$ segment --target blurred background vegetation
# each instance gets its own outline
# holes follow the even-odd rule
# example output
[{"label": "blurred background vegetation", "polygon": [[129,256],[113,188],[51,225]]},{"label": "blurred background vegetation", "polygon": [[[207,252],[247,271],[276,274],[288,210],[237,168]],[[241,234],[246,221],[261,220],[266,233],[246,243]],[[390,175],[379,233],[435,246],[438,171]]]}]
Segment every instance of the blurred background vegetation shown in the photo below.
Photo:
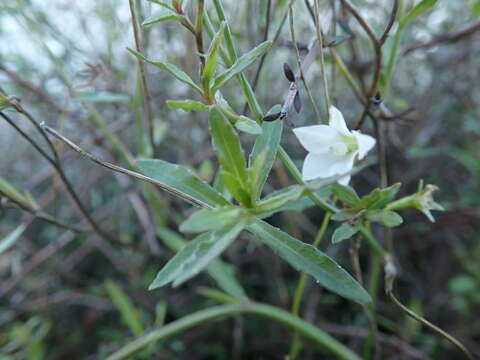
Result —
[{"label": "blurred background vegetation", "polygon": [[[65,173],[86,208],[108,237],[97,236],[73,203],[54,169],[5,119],[0,119],[0,181],[3,195],[12,187],[25,199],[35,199],[36,211],[27,211],[3,196],[0,211],[0,359],[98,359],[144,332],[214,303],[197,293],[200,286],[216,287],[206,272],[178,288],[164,288],[150,292],[146,289],[162,265],[173,256],[172,248],[186,237],[178,231],[178,224],[193,211],[188,204],[78,158],[78,154],[56,144]],[[480,158],[480,18],[480,0],[439,1],[434,8],[415,20],[404,32],[390,90],[383,100],[394,116],[384,121],[391,183],[401,182],[404,195],[414,191],[420,178],[441,188],[437,198],[448,210],[437,214],[433,225],[419,213],[405,213],[405,224],[393,231],[399,274],[396,292],[408,306],[459,338],[475,353],[480,355]],[[47,123],[102,159],[130,168],[136,157],[154,157],[186,165],[207,181],[212,181],[217,167],[204,113],[168,109],[165,100],[193,98],[192,91],[159,69],[146,65],[155,122],[154,151],[145,135],[137,62],[125,49],[134,46],[130,12],[127,0],[80,1],[4,0],[0,2],[0,86],[7,94],[16,96],[35,118]],[[137,358],[180,359],[283,359],[290,346],[290,331],[260,318],[240,317],[194,328],[140,354]],[[223,255],[250,298],[289,309],[298,273],[246,235]],[[461,356],[449,345],[397,310],[379,290],[378,319],[383,359],[455,359]],[[308,282],[302,315],[353,348],[360,350],[367,331],[361,308]],[[355,20],[334,1],[320,1],[323,26],[328,35],[342,40],[335,47],[362,88],[366,86],[373,63],[373,49]],[[287,7],[286,0],[225,1],[235,39],[243,53],[275,34]],[[198,79],[195,39],[174,21],[144,27],[144,52],[152,59],[167,59]],[[287,21],[274,48],[269,52],[255,91],[264,111],[283,101],[289,85],[282,72],[284,61],[297,68]],[[290,211],[275,216],[269,221],[310,244],[322,217],[322,210],[312,208],[302,212]],[[352,125],[363,108],[327,55],[326,61],[335,103]],[[356,0],[355,4],[376,31],[381,32],[391,11],[392,1]],[[301,53],[315,38],[315,29],[303,0],[295,1],[295,30]],[[352,179],[354,186],[363,195],[378,185],[378,170],[374,165]],[[323,107],[320,66],[317,61],[306,75],[319,107]],[[347,268],[351,269],[347,247],[324,241],[320,247]],[[296,126],[315,123],[315,114],[302,88],[303,110],[289,119]],[[24,116],[6,112],[16,125],[46,149],[38,132]],[[301,164],[304,153],[287,127],[282,141],[288,153]],[[265,192],[292,183],[279,162],[270,178]],[[233,81],[223,92],[240,114],[246,101]],[[143,20],[160,8],[146,1],[136,4]],[[318,358],[307,342],[301,359]],[[54,224],[52,220],[82,228],[78,233]],[[368,271],[367,249],[360,249],[362,266]],[[258,61],[245,74],[253,82]],[[206,1],[213,23],[219,24],[210,2]],[[252,145],[253,137],[244,136],[245,145]],[[392,38],[387,38],[385,49],[392,47]],[[366,133],[374,132],[367,124]]]}]

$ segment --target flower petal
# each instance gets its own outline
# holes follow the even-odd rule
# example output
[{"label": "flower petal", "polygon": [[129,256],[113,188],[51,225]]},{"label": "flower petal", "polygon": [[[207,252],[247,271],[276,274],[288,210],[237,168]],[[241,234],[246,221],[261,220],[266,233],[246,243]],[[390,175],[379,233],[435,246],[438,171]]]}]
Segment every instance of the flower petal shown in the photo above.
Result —
[{"label": "flower petal", "polygon": [[369,135],[363,134],[359,131],[353,131],[353,133],[357,140],[358,144],[358,156],[360,160],[364,158],[367,153],[375,146],[376,142],[375,138]]},{"label": "flower petal", "polygon": [[343,177],[338,180],[338,183],[344,186],[347,186],[348,185],[351,178],[351,175],[349,175],[344,177]]},{"label": "flower petal", "polygon": [[330,106],[329,111],[329,125],[334,128],[341,132],[342,134],[347,135],[351,135],[351,133],[348,128],[341,112],[334,106]]},{"label": "flower petal", "polygon": [[318,178],[324,178],[345,173],[352,169],[356,152],[341,156],[335,154],[331,152],[321,154],[316,154],[308,153],[303,164],[302,173],[302,177],[304,181],[312,180]]},{"label": "flower petal", "polygon": [[335,129],[329,126],[325,125],[315,125],[309,126],[295,128],[293,131],[303,147],[309,152],[319,154],[328,152],[331,146],[335,143],[341,141],[341,137],[339,132]]}]

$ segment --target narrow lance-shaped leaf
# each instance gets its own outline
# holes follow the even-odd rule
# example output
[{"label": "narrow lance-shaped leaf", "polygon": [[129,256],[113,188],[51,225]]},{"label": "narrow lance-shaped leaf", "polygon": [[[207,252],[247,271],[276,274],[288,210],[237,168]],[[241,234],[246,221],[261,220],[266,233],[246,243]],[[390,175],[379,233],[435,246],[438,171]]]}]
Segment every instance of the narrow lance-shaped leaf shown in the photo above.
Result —
[{"label": "narrow lance-shaped leaf", "polygon": [[217,66],[218,54],[221,45],[225,23],[222,23],[218,31],[213,38],[208,51],[205,63],[201,77],[202,83],[206,91],[209,91],[210,87],[210,82],[212,78],[215,74]]},{"label": "narrow lance-shaped leaf", "polygon": [[246,191],[244,187],[236,177],[229,172],[222,170],[221,169],[220,174],[226,187],[231,195],[240,203],[247,207],[247,208],[252,206],[251,195]]},{"label": "narrow lance-shaped leaf", "polygon": [[[255,186],[255,199],[259,198],[275,160],[279,144],[281,139],[283,127],[283,121],[274,121],[272,122],[264,122],[262,125],[262,134],[257,137],[251,154],[249,158],[249,166],[254,167],[258,169],[254,175],[255,179],[254,188]],[[255,161],[262,160],[261,166],[255,166]],[[260,153],[265,153],[263,159],[259,159]]]},{"label": "narrow lance-shaped leaf", "polygon": [[246,164],[242,148],[238,136],[230,123],[217,108],[211,108],[209,117],[212,139],[213,137],[213,145],[216,151],[218,159],[224,170],[232,174],[239,182],[242,186],[247,183],[247,179]]},{"label": "narrow lance-shaped leaf", "polygon": [[181,101],[167,100],[166,102],[169,107],[175,109],[180,109],[186,112],[193,111],[208,111],[209,109],[208,105],[206,105],[200,102],[193,100],[185,100]]},{"label": "narrow lance-shaped leaf", "polygon": [[346,186],[336,183],[332,186],[332,191],[335,196],[340,200],[346,204],[351,206],[355,206],[359,201],[360,199],[354,189],[349,186]]},{"label": "narrow lance-shaped leaf", "polygon": [[305,192],[305,187],[300,185],[293,185],[273,193],[266,198],[257,203],[255,210],[256,212],[261,214],[275,211],[281,208],[287,204],[295,201],[299,199]]},{"label": "narrow lance-shaped leaf", "polygon": [[242,132],[247,133],[253,135],[259,135],[262,133],[262,129],[260,125],[258,125],[258,123],[251,119],[245,116],[242,115],[237,118],[237,120],[234,125],[236,129]]},{"label": "narrow lance-shaped leaf", "polygon": [[0,240],[0,254],[4,252],[10,248],[18,239],[22,234],[26,228],[26,224],[20,224],[17,228],[8,234],[7,236]]},{"label": "narrow lance-shaped leaf", "polygon": [[388,227],[395,227],[403,223],[403,218],[398,214],[393,211],[380,209],[376,209],[367,211],[366,216],[367,219],[374,222],[379,222]]},{"label": "narrow lance-shaped leaf", "polygon": [[244,70],[267,51],[271,47],[272,43],[271,41],[265,41],[244,55],[237,59],[232,66],[214,80],[213,89],[213,93],[222,86],[229,80],[236,75],[240,73]]},{"label": "narrow lance-shaped leaf", "polygon": [[149,60],[145,56],[138,52],[132,49],[128,48],[126,49],[138,58],[151,64],[171,74],[176,78],[182,82],[188,85],[194,89],[201,94],[203,93],[202,89],[183,71],[174,65],[169,63],[162,62]]},{"label": "narrow lance-shaped leaf", "polygon": [[222,253],[233,241],[245,226],[245,221],[240,221],[236,223],[225,227],[221,229],[200,235],[191,241],[174,256],[162,269],[157,275],[155,279],[149,287],[149,291],[173,282],[174,287],[179,285],[196,275],[207,266],[214,259]]},{"label": "narrow lance-shaped leaf", "polygon": [[125,324],[129,327],[133,334],[137,336],[143,333],[144,331],[143,325],[141,321],[140,315],[138,311],[134,306],[131,300],[123,290],[116,284],[112,281],[106,281],[106,288],[109,295],[115,305],[120,313],[123,320]]},{"label": "narrow lance-shaped leaf", "polygon": [[38,209],[38,205],[29,193],[23,193],[18,190],[12,185],[0,176],[0,193],[2,193],[9,198],[13,200],[22,206],[28,209],[34,209],[34,210]]},{"label": "narrow lance-shaped leaf", "polygon": [[333,244],[336,244],[342,241],[350,238],[354,235],[359,231],[359,228],[355,226],[350,225],[349,223],[345,222],[340,225],[340,226],[336,228],[332,236],[332,240],[331,240]]},{"label": "narrow lance-shaped leaf", "polygon": [[436,4],[437,0],[423,0],[413,8],[400,22],[400,28],[402,28],[418,16],[425,12]]},{"label": "narrow lance-shaped leaf", "polygon": [[231,206],[225,206],[212,209],[203,209],[196,212],[180,225],[180,230],[183,232],[201,232],[218,229],[235,221],[242,215],[242,208]]},{"label": "narrow lance-shaped leaf", "polygon": [[274,227],[263,221],[257,220],[256,222],[248,226],[248,230],[255,234],[282,258],[299,271],[304,272],[314,277],[316,281],[326,288],[346,298],[362,303],[367,303],[371,301],[371,297],[355,279],[332,259],[322,252],[310,245],[302,242],[292,237],[279,229]]},{"label": "narrow lance-shaped leaf", "polygon": [[197,177],[188,169],[179,165],[169,163],[165,161],[157,159],[145,159],[138,161],[138,165],[142,172],[148,176],[175,189],[180,192],[186,194],[211,207],[214,207],[218,205],[227,205],[230,203],[209,185]]},{"label": "narrow lance-shaped leaf", "polygon": [[164,7],[162,7],[157,11],[153,13],[150,17],[143,21],[142,26],[146,26],[145,27],[153,25],[160,22],[167,21],[178,21],[182,20],[182,16],[178,14],[174,11],[168,8]]},{"label": "narrow lance-shaped leaf", "polygon": [[[236,278],[233,266],[218,258],[213,260],[206,270],[211,277],[215,280],[220,288],[231,295],[238,298],[247,297],[245,291]],[[157,233],[162,241],[172,250],[176,252],[180,251],[187,243],[177,233],[165,228],[160,228]]]}]

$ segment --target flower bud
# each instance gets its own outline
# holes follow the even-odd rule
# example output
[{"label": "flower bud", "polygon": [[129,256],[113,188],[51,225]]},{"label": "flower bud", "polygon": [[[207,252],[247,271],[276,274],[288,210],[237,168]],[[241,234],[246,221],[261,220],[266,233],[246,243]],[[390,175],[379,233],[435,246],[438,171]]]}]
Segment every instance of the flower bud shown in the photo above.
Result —
[{"label": "flower bud", "polygon": [[434,201],[433,197],[433,193],[439,189],[436,185],[428,184],[423,188],[423,182],[420,182],[419,187],[416,193],[405,197],[391,203],[385,208],[388,210],[398,210],[412,208],[416,209],[423,213],[431,222],[435,222],[435,221],[431,213],[431,210],[443,211],[444,209],[441,205]]}]

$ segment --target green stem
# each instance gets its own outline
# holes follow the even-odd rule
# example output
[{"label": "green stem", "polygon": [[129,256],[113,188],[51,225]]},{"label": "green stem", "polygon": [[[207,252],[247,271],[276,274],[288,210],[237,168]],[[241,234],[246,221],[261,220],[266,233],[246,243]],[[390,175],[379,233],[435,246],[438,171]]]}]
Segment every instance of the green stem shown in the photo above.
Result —
[{"label": "green stem", "polygon": [[[291,313],[295,316],[300,316],[300,311],[301,303],[303,298],[307,276],[305,273],[302,273],[297,284],[294,296]],[[327,212],[326,212],[323,218],[322,223],[312,245],[317,248],[324,237],[326,231],[332,214]],[[298,331],[295,331],[294,333],[292,342],[289,354],[289,360],[294,360],[298,355],[301,349],[301,344],[300,337]]]},{"label": "green stem", "polygon": [[[262,110],[250,85],[243,74],[240,74],[237,78],[247,99],[248,104],[258,122],[262,122],[263,119]],[[225,30],[225,38],[229,55],[232,61],[236,60],[237,56],[234,45],[228,22],[225,15],[221,0],[213,0],[220,21],[225,21],[226,25]],[[298,184],[305,185],[300,172],[290,157],[286,152],[283,147],[279,146],[278,155],[283,164]],[[338,212],[338,209],[311,191],[309,190],[306,195],[319,207],[330,213],[334,213]],[[360,232],[372,249],[379,254],[382,258],[386,255],[385,251],[372,235],[372,233],[362,228]],[[213,37],[214,29],[206,12],[205,14],[205,20],[207,23],[206,29]]]},{"label": "green stem", "polygon": [[325,95],[325,101],[327,112],[329,111],[331,104],[329,92],[327,76],[325,63],[323,49],[323,35],[321,26],[319,9],[318,0],[314,0],[315,21],[316,29],[319,46],[320,61],[322,76],[323,84]]},{"label": "green stem", "polygon": [[474,358],[467,348],[455,338],[443,330],[411,310],[404,305],[390,292],[388,295],[392,302],[396,305],[409,316],[423,324],[428,327],[436,333],[441,336],[454,345],[465,355],[468,360],[474,360]]},{"label": "green stem", "polygon": [[142,350],[151,344],[159,341],[198,325],[211,321],[243,314],[252,314],[267,318],[278,322],[297,330],[304,336],[319,345],[328,352],[343,360],[361,360],[359,356],[354,353],[349,349],[325,332],[295,316],[285,311],[270,305],[264,304],[246,302],[248,303],[240,303],[215,306],[186,316],[169,324],[140,337],[109,356],[106,360],[113,360],[130,359],[132,355]]},{"label": "green stem", "polygon": [[[398,54],[398,50],[400,42],[404,32],[404,26],[399,26],[394,36],[393,42],[389,56],[386,69],[385,78],[384,92],[383,96],[386,97],[390,89],[391,80]],[[402,19],[404,15],[405,11],[405,4],[403,0],[399,0],[397,18]]]}]

